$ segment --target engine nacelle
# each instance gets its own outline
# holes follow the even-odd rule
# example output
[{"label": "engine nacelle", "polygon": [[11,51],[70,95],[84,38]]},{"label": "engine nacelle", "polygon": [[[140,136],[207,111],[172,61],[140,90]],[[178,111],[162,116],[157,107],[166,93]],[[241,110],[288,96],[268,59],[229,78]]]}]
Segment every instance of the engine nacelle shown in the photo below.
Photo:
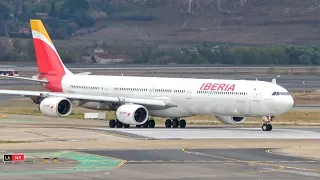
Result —
[{"label": "engine nacelle", "polygon": [[71,103],[68,99],[61,97],[53,97],[49,98],[46,98],[40,102],[39,108],[40,106],[40,110],[44,115],[49,116],[57,117],[62,116],[62,117],[67,116],[71,113],[72,109],[72,105]]},{"label": "engine nacelle", "polygon": [[217,120],[226,124],[239,124],[244,122],[246,118],[247,117],[240,117],[224,116],[216,116],[216,118]]},{"label": "engine nacelle", "polygon": [[125,124],[134,125],[141,125],[145,123],[148,119],[149,116],[148,111],[146,108],[140,105],[130,104],[126,105],[123,105],[118,108],[116,112],[116,116],[119,121]]}]

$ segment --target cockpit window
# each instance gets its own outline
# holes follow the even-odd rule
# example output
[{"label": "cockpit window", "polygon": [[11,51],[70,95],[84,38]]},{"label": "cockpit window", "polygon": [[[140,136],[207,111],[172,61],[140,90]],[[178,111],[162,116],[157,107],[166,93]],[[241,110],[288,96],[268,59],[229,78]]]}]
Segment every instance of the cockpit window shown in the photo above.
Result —
[{"label": "cockpit window", "polygon": [[273,91],[272,96],[277,96],[281,95],[282,96],[287,96],[291,94],[288,92],[274,92]]}]

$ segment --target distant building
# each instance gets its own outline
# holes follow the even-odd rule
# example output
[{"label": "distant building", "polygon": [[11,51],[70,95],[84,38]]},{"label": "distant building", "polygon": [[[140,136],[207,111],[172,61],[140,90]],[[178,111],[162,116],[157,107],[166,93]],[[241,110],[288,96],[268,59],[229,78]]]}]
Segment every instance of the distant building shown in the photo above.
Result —
[{"label": "distant building", "polygon": [[19,28],[19,33],[28,34],[30,34],[31,33],[29,29],[25,28],[21,28],[20,30]]},{"label": "distant building", "polygon": [[104,50],[103,48],[99,48],[99,47],[94,49],[92,54],[91,57],[91,63],[104,64],[108,64],[125,63],[129,63],[133,61],[133,60],[130,56],[124,55],[113,55],[109,54],[109,52]]},{"label": "distant building", "polygon": [[[100,48],[96,48],[95,50],[94,48],[94,53],[96,54],[99,53],[97,54],[104,53],[104,49]],[[108,54],[108,53],[107,52],[107,54]]]},{"label": "distant building", "polygon": [[94,61],[99,64],[108,64],[125,63],[129,63],[133,61],[131,57],[124,55],[117,55],[101,54],[96,54],[92,56],[93,60]]},{"label": "distant building", "polygon": [[36,17],[42,19],[47,19],[49,17],[48,13],[36,13]]}]

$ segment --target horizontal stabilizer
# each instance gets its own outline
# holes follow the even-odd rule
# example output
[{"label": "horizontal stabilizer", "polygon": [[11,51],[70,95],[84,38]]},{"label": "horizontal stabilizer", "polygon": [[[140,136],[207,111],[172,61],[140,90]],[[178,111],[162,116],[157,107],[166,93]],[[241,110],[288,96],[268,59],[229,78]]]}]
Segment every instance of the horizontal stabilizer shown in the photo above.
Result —
[{"label": "horizontal stabilizer", "polygon": [[32,78],[20,77],[16,76],[12,76],[0,75],[0,78],[16,79],[24,80],[36,82],[43,83],[48,83],[48,81],[46,80],[41,80]]}]

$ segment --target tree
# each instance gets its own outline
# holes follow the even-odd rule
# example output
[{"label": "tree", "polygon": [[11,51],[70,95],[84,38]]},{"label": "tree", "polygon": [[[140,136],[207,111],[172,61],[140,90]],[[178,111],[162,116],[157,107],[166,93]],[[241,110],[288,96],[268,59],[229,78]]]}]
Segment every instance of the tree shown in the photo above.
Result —
[{"label": "tree", "polygon": [[56,17],[56,12],[55,3],[53,2],[52,1],[50,10],[49,15],[52,17]]},{"label": "tree", "polygon": [[1,3],[0,4],[0,20],[8,20],[10,17],[10,12],[8,8]]},{"label": "tree", "polygon": [[27,13],[26,12],[26,8],[25,4],[23,4],[22,11],[23,14]]},{"label": "tree", "polygon": [[63,5],[62,8],[63,11],[68,13],[73,14],[77,12],[86,12],[89,8],[89,4],[87,0],[65,0]]}]

